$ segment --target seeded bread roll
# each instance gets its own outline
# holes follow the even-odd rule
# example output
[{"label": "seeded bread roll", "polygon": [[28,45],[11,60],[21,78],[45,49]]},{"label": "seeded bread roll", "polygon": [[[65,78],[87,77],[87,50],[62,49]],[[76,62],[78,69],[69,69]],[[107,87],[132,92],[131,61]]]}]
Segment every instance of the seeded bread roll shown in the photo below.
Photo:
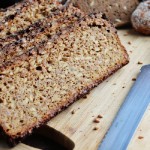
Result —
[{"label": "seeded bread roll", "polygon": [[20,56],[15,58],[7,67],[7,65],[0,68],[0,120],[0,125],[3,131],[11,143],[15,144],[28,134],[32,132],[33,128],[37,128],[48,121],[71,104],[81,97],[86,95],[89,91],[120,68],[128,63],[128,56],[125,49],[121,44],[116,33],[116,29],[109,23],[105,20],[101,14],[93,15],[83,17],[80,21],[76,21],[69,27],[62,32],[58,37],[53,40],[49,39],[46,43],[40,43],[38,47],[32,50],[32,53],[27,52]]},{"label": "seeded bread roll", "polygon": [[79,0],[72,0],[72,3],[74,3],[74,5],[78,7],[82,10],[87,13],[100,12],[104,13],[111,22],[117,27],[122,26],[126,24],[130,23],[130,18],[132,13],[135,9],[139,3],[138,0]]},{"label": "seeded bread roll", "polygon": [[141,33],[146,35],[150,35],[150,0],[146,0],[148,1],[141,2],[137,8],[133,13],[131,18],[132,24],[135,30]]},{"label": "seeded bread roll", "polygon": [[4,39],[0,39],[0,48],[2,49],[0,52],[0,64],[1,64],[5,63],[11,59],[24,53],[27,51],[30,51],[36,47],[39,43],[46,42],[50,39],[57,37],[56,34],[58,34],[64,29],[68,26],[70,26],[74,21],[79,20],[84,16],[84,13],[83,13],[78,9],[70,5],[67,9],[63,9],[54,14],[53,12],[50,16],[37,22],[25,30],[20,31],[19,33],[15,35],[11,35]]},{"label": "seeded bread roll", "polygon": [[[29,26],[37,21],[46,17],[51,13],[56,11],[59,7],[61,7],[63,6],[56,1],[58,0],[31,0],[31,2],[26,1],[28,2],[27,3],[25,2],[21,5],[23,5],[19,11],[19,13],[11,14],[13,15],[8,16],[1,21],[0,24],[0,38],[4,38],[8,35],[13,34],[21,30],[25,29]],[[23,4],[25,3],[26,5]]]}]

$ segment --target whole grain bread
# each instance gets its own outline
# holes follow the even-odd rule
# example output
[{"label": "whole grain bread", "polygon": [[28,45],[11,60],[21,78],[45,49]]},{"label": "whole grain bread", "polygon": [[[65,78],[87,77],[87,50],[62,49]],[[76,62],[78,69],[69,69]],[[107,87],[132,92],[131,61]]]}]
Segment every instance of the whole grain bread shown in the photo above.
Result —
[{"label": "whole grain bread", "polygon": [[76,21],[61,32],[57,38],[49,39],[45,42],[38,45],[31,53],[27,52],[13,59],[9,65],[1,66],[0,71],[0,126],[2,130],[11,143],[19,142],[23,137],[32,132],[34,128],[37,128],[48,121],[57,114],[81,97],[86,95],[89,91],[120,68],[128,63],[128,56],[125,49],[121,44],[114,27],[104,19],[102,14],[94,14],[83,17],[80,21]]},{"label": "whole grain bread", "polygon": [[31,51],[31,50],[36,48],[39,44],[47,41],[50,39],[56,38],[59,33],[60,33],[68,26],[72,25],[74,21],[80,20],[84,15],[80,10],[70,5],[68,8],[59,10],[57,13],[53,13],[46,18],[39,21],[32,25],[28,28],[25,30],[20,31],[18,34],[8,36],[8,37],[4,39],[0,39],[0,48],[2,49],[0,52],[0,66],[4,63],[5,63],[11,59],[24,53],[27,51]]},{"label": "whole grain bread", "polygon": [[[11,8],[10,10],[11,14],[13,10],[16,9],[17,6],[20,8],[18,12],[15,12],[15,13],[1,18],[0,25],[0,38],[4,38],[11,34],[13,34],[20,31],[25,29],[29,26],[37,21],[46,17],[51,13],[57,11],[57,9],[62,7],[62,5],[56,0],[27,0],[20,3],[19,2],[19,6],[17,5]],[[2,16],[4,16],[3,13]]]},{"label": "whole grain bread", "polygon": [[150,0],[146,0],[146,1],[141,2],[134,12],[133,13],[131,17],[131,20],[133,28],[140,33],[147,35],[150,35]]},{"label": "whole grain bread", "polygon": [[104,13],[111,22],[117,27],[130,23],[130,18],[132,13],[136,8],[138,6],[139,2],[138,0],[79,0],[72,0],[72,3],[76,6],[82,10],[87,13],[95,13],[100,12]]}]

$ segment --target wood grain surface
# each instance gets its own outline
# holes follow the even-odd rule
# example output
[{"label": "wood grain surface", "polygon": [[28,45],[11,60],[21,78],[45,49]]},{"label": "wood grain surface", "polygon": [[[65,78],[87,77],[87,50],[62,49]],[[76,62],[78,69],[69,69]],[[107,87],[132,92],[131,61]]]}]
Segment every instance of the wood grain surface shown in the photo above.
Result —
[{"label": "wood grain surface", "polygon": [[[131,80],[135,78],[139,72],[141,67],[146,64],[150,64],[150,37],[141,35],[137,33],[132,29],[120,29],[118,32],[120,38],[123,44],[126,48],[129,54],[130,58],[130,63],[105,81],[96,88],[88,95],[86,99],[82,99],[78,101],[71,106],[66,110],[50,121],[47,125],[59,131],[71,139],[75,144],[74,150],[96,150],[97,148],[111,124],[111,123],[124,100],[124,99],[131,87],[134,82]],[[128,150],[150,150],[150,141],[149,143],[150,135],[150,106],[146,112],[143,119],[140,124],[131,142],[128,147]],[[32,148],[24,144],[20,144],[15,147],[11,150],[36,150],[36,148]],[[0,150],[9,150],[9,149],[0,139]],[[104,116],[102,118],[98,118],[98,121],[94,122],[98,115]]]}]

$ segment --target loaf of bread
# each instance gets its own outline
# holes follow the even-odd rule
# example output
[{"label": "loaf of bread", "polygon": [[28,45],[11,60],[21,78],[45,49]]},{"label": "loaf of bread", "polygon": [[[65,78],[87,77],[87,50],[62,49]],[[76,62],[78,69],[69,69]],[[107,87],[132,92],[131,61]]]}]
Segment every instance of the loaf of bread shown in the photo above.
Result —
[{"label": "loaf of bread", "polygon": [[0,52],[0,64],[6,63],[8,61],[13,58],[22,54],[27,51],[31,51],[33,49],[40,43],[42,43],[47,41],[50,39],[56,38],[57,37],[56,34],[57,32],[57,35],[64,29],[68,26],[70,26],[73,22],[81,19],[84,15],[80,10],[71,5],[66,9],[62,9],[56,13],[53,13],[46,18],[41,20],[30,26],[26,29],[25,30],[21,30],[18,34],[14,35],[11,35],[4,39],[0,39],[0,48],[2,49]]},{"label": "loaf of bread", "polygon": [[82,10],[87,13],[95,13],[100,12],[104,13],[111,22],[117,27],[130,23],[130,18],[133,11],[134,11],[138,4],[139,3],[138,0],[79,0],[72,0],[72,4],[73,2],[75,6],[76,6]]},{"label": "loaf of bread", "polygon": [[135,30],[141,33],[146,35],[150,35],[150,0],[146,0],[148,1],[141,2],[134,12],[133,13],[131,19],[132,24]]},{"label": "loaf of bread", "polygon": [[128,63],[128,56],[125,49],[121,44],[117,35],[116,30],[110,23],[105,20],[101,14],[92,14],[94,15],[85,16],[79,20],[75,21],[65,29],[64,29],[58,34],[57,38],[49,39],[44,42],[41,42],[29,52],[28,51],[19,56],[12,59],[9,64],[5,63],[0,69],[0,127],[8,138],[10,143],[14,144],[20,141],[22,138],[31,133],[34,128],[37,128],[48,121],[53,117],[78,99],[85,95],[93,88],[120,68]]},{"label": "loaf of bread", "polygon": [[[3,17],[1,17],[0,26],[0,38],[4,38],[8,36],[7,35],[13,34],[20,31],[25,29],[29,26],[37,21],[46,17],[51,13],[56,11],[58,8],[62,6],[62,5],[57,2],[57,0],[27,0],[19,4],[19,7],[17,4],[16,6],[11,8],[10,11],[8,11],[10,14],[8,15],[4,15],[7,14],[7,11],[3,14],[1,11]],[[21,9],[16,9],[18,7]],[[15,11],[15,12],[13,11],[14,9]]]}]

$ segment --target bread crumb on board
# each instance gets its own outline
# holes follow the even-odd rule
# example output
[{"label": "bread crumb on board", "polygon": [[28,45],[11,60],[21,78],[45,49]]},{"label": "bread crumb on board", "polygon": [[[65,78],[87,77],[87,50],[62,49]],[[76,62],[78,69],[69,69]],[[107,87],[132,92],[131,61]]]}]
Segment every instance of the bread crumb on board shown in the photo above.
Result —
[{"label": "bread crumb on board", "polygon": [[131,42],[129,40],[128,44],[131,45]]},{"label": "bread crumb on board", "polygon": [[139,65],[141,65],[144,64],[140,61],[139,60],[137,64]]},{"label": "bread crumb on board", "polygon": [[93,130],[98,130],[99,128],[98,127],[94,127]]},{"label": "bread crumb on board", "polygon": [[103,118],[103,116],[102,115],[98,115],[97,118]]},{"label": "bread crumb on board", "polygon": [[75,114],[75,110],[73,110],[72,109],[71,114]]},{"label": "bread crumb on board", "polygon": [[98,115],[93,121],[95,123],[99,123],[100,121],[101,118],[102,120],[103,116],[102,115]]},{"label": "bread crumb on board", "polygon": [[136,81],[136,78],[132,78],[132,81]]},{"label": "bread crumb on board", "polygon": [[92,121],[95,123],[99,123],[100,122],[98,118],[96,118]]},{"label": "bread crumb on board", "polygon": [[141,136],[138,136],[138,139],[143,139],[145,137]]}]

